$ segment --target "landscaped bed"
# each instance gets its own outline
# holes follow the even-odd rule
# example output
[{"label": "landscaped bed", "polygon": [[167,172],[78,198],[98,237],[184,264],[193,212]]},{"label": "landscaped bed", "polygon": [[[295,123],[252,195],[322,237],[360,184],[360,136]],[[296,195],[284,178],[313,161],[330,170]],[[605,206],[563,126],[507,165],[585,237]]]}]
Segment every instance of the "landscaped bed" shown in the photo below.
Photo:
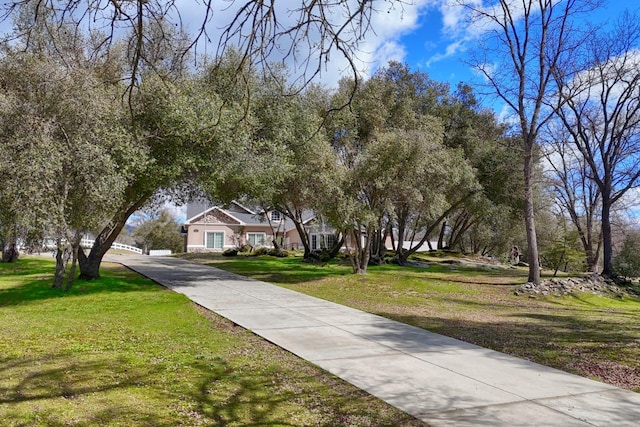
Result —
[{"label": "landscaped bed", "polygon": [[335,261],[322,264],[303,263],[299,257],[281,258],[267,257],[226,257],[208,254],[188,254],[187,258],[359,309],[546,365],[640,392],[640,300],[628,292],[614,292],[597,295],[587,292],[573,292],[565,296],[516,294],[527,278],[526,269],[510,268],[498,264],[465,259],[425,257],[416,261],[412,267],[392,265],[370,266],[367,275],[354,275],[346,262]]},{"label": "landscaped bed", "polygon": [[167,290],[119,266],[106,264],[102,270],[103,278],[92,282],[77,281],[70,292],[51,290],[53,267],[52,258],[26,257],[15,263],[0,264],[0,425],[5,426],[206,426],[284,425],[307,426],[369,426],[392,425],[418,426],[423,424],[388,405],[192,303],[184,296]]}]

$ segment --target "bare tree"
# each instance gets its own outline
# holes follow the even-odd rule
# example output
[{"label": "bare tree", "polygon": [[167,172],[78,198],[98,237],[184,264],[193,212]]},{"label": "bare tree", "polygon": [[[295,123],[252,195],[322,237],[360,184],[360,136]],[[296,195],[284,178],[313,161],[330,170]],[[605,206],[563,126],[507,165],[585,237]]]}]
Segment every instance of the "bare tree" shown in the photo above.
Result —
[{"label": "bare tree", "polygon": [[584,251],[587,270],[592,272],[596,271],[602,244],[602,235],[600,229],[599,212],[601,208],[601,192],[595,181],[590,178],[591,174],[589,166],[578,150],[567,139],[567,133],[556,127],[549,130],[549,139],[545,144],[545,157],[550,168],[551,180],[550,184],[554,194],[556,202],[563,214],[568,214],[573,225],[576,229]]},{"label": "bare tree", "polygon": [[13,36],[31,40],[31,28],[45,16],[48,20],[47,31],[54,35],[62,25],[75,24],[75,30],[101,35],[96,45],[100,52],[113,45],[127,32],[131,37],[129,53],[130,68],[127,78],[132,88],[139,83],[141,71],[147,65],[153,66],[154,58],[149,57],[151,50],[144,48],[152,40],[162,36],[162,28],[186,33],[183,18],[184,13],[196,11],[198,18],[188,24],[195,30],[179,52],[183,55],[200,53],[206,45],[212,45],[218,58],[230,47],[241,51],[243,67],[247,62],[267,70],[274,60],[292,61],[300,79],[306,83],[322,72],[324,66],[336,55],[346,59],[355,77],[358,73],[356,62],[359,44],[371,28],[373,15],[377,12],[391,11],[409,4],[410,0],[384,0],[375,2],[364,0],[302,0],[294,4],[274,1],[243,1],[235,0],[221,3],[210,0],[197,0],[190,2],[181,2],[174,0],[84,0],[15,0],[3,3],[0,21],[5,21],[20,13],[31,18],[32,25],[22,25]]},{"label": "bare tree", "polygon": [[597,1],[569,0],[560,2],[555,0],[500,0],[494,5],[485,7],[483,2],[460,0],[471,12],[471,25],[478,26],[485,31],[486,36],[480,48],[480,56],[473,59],[472,64],[486,79],[491,89],[518,117],[518,132],[522,140],[525,207],[524,214],[528,249],[529,281],[538,283],[540,279],[539,256],[534,215],[534,166],[537,161],[538,136],[542,126],[548,121],[553,113],[553,108],[547,108],[547,101],[556,92],[553,73],[579,45],[578,31],[572,23],[577,15],[592,11]]},{"label": "bare tree", "polygon": [[586,66],[574,73],[558,70],[555,74],[559,91],[559,101],[558,116],[570,136],[570,140],[581,154],[588,168],[589,178],[594,181],[601,195],[601,208],[603,251],[603,275],[613,275],[611,217],[612,209],[627,192],[640,184],[640,26],[637,17],[626,12],[611,32],[601,32],[586,43]]}]

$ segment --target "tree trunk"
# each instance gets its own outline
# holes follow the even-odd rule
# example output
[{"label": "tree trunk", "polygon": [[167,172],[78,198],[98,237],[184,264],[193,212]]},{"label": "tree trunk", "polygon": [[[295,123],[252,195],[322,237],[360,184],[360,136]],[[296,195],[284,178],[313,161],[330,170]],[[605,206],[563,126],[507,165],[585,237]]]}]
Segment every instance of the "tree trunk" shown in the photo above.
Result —
[{"label": "tree trunk", "polygon": [[78,264],[80,268],[80,278],[86,280],[94,280],[99,278],[99,269],[104,256],[114,242],[125,225],[129,217],[145,203],[154,194],[151,192],[142,195],[133,202],[124,204],[118,212],[114,216],[109,224],[98,234],[90,251],[88,257],[81,247],[78,252]]},{"label": "tree trunk", "polygon": [[335,237],[337,237],[333,246],[329,251],[329,257],[332,259],[336,257],[339,253],[343,245],[345,240],[344,238],[344,234],[340,233]]},{"label": "tree trunk", "polygon": [[527,243],[527,258],[529,266],[529,270],[528,281],[536,284],[540,283],[539,253],[538,249],[534,215],[534,199],[532,174],[533,166],[533,144],[529,141],[525,141],[524,171],[525,199],[525,209],[524,214]]},{"label": "tree trunk", "polygon": [[404,250],[404,240],[406,228],[406,215],[399,215],[397,220],[398,236],[398,243],[399,244],[395,245],[393,237],[393,231],[391,232],[392,238],[392,242],[394,245],[394,250],[396,259],[400,260],[402,258],[402,254]]},{"label": "tree trunk", "polygon": [[441,226],[439,236],[438,235],[437,249],[441,250],[444,249],[444,241],[447,224],[448,223],[447,219],[444,219]]},{"label": "tree trunk", "polygon": [[442,223],[440,222],[446,221],[445,217],[446,218],[456,209],[462,204],[468,195],[458,200],[458,201],[453,204],[439,217],[428,227],[425,229],[423,237],[418,244],[406,250],[402,251],[402,256],[397,260],[401,265],[407,262],[408,257],[415,253],[424,243],[429,241],[429,237],[434,230]]},{"label": "tree trunk", "polygon": [[362,241],[363,233],[355,228],[352,232],[353,240],[355,247],[355,253],[350,256],[353,270],[355,274],[366,274],[370,255],[371,237],[368,233],[364,238],[364,246]]},{"label": "tree trunk", "polygon": [[602,230],[603,252],[603,265],[602,276],[614,277],[615,273],[613,269],[612,259],[613,257],[610,212],[610,201],[608,195],[603,194],[602,207]]},{"label": "tree trunk", "polygon": [[309,259],[311,251],[310,245],[309,238],[303,225],[301,222],[294,220],[294,224],[300,236],[301,243],[303,244],[304,252],[303,259]]},{"label": "tree trunk", "polygon": [[76,233],[73,240],[71,247],[71,266],[67,275],[66,283],[63,290],[67,291],[70,290],[75,280],[76,267],[78,262],[78,254],[81,249],[80,245],[82,238],[82,234]]},{"label": "tree trunk", "polygon": [[54,276],[54,281],[52,287],[55,289],[63,289],[66,273],[67,256],[66,253],[67,251],[65,246],[63,248],[60,237],[56,241],[56,250],[55,254],[56,264]]},{"label": "tree trunk", "polygon": [[106,234],[107,240],[100,239],[101,235],[94,241],[94,244],[90,250],[88,257],[82,248],[78,250],[78,262],[80,269],[80,278],[84,280],[94,280],[100,278],[99,270],[103,257],[110,248],[118,233],[116,233],[112,240]]},{"label": "tree trunk", "polygon": [[284,210],[286,214],[292,221],[300,237],[300,239],[304,249],[303,259],[308,260],[310,256],[311,252],[309,237],[307,234],[302,221],[302,214],[299,210],[290,208],[289,206],[284,206]]}]

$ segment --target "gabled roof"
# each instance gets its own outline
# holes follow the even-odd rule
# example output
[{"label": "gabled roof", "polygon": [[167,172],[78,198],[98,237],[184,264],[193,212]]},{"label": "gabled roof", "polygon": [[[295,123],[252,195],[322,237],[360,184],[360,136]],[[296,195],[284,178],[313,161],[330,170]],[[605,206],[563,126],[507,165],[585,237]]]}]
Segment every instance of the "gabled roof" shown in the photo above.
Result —
[{"label": "gabled roof", "polygon": [[[302,213],[302,220],[303,224],[307,224],[311,221],[316,218],[316,213],[311,210],[304,210]],[[288,232],[295,229],[295,225],[293,221],[287,216],[285,216],[285,232]]]},{"label": "gabled roof", "polygon": [[[188,225],[199,222],[198,220],[204,217],[211,212],[216,211],[234,220],[239,225],[245,226],[250,225],[268,225],[268,220],[265,216],[271,211],[266,211],[262,210],[258,213],[255,211],[246,207],[235,201],[227,208],[216,206],[211,207],[186,220],[184,225]],[[315,212],[311,210],[304,210],[302,213],[303,224],[307,224],[316,218]],[[295,229],[295,224],[289,217],[283,214],[284,222],[283,232],[288,232]]]},{"label": "gabled roof", "polygon": [[240,211],[232,208],[234,205],[244,212],[239,212],[241,213],[247,213],[255,215],[258,213],[253,209],[251,209],[245,206],[234,200],[230,204],[230,205],[226,210],[232,211],[234,212],[238,212]]},{"label": "gabled roof", "polygon": [[251,225],[266,225],[268,222],[264,215],[254,213],[253,211],[242,206],[234,202],[235,206],[239,207],[239,210],[227,209],[217,206],[209,208],[186,220],[184,225],[188,225],[198,223],[209,214],[215,211],[233,220],[235,224],[244,226]]},{"label": "gabled roof", "polygon": [[240,225],[243,225],[243,221],[228,211],[216,206],[209,208],[193,217],[186,220],[185,225],[193,223],[197,223],[199,219],[206,217],[206,215],[214,211],[218,211],[235,221]]}]

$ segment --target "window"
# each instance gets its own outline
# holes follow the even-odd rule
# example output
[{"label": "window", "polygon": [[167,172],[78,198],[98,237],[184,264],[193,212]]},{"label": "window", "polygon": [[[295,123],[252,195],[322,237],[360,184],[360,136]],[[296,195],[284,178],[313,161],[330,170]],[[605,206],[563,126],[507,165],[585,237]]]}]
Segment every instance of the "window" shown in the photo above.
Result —
[{"label": "window", "polygon": [[254,247],[258,247],[263,246],[266,238],[266,234],[261,232],[259,233],[247,233],[247,243]]},{"label": "window", "polygon": [[333,234],[326,234],[325,237],[326,248],[329,249],[333,248],[333,246],[337,243],[336,240],[336,236]]},{"label": "window", "polygon": [[206,248],[215,249],[222,249],[224,241],[224,232],[206,232],[206,240],[205,244]]},{"label": "window", "polygon": [[311,248],[315,250],[322,249],[331,249],[336,243],[336,236],[331,233],[315,233],[310,235],[311,241]]},{"label": "window", "polygon": [[278,211],[271,211],[271,220],[274,221],[280,221],[282,218],[282,216],[280,212]]}]

